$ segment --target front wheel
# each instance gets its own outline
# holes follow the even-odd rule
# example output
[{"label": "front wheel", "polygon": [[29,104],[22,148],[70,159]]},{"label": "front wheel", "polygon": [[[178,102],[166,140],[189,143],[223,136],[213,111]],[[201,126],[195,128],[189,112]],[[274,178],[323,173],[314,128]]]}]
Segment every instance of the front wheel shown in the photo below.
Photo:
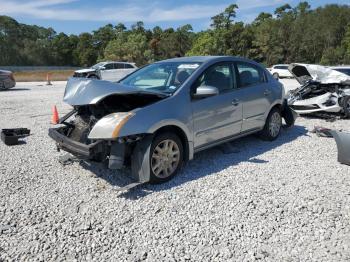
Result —
[{"label": "front wheel", "polygon": [[343,111],[345,118],[350,118],[350,96],[347,96],[343,98],[342,103]]},{"label": "front wheel", "polygon": [[99,77],[98,76],[93,74],[94,75],[89,75],[88,78],[91,79],[99,79]]},{"label": "front wheel", "polygon": [[278,73],[273,73],[273,77],[278,80],[280,78]]},{"label": "front wheel", "polygon": [[183,163],[183,146],[181,141],[178,136],[172,133],[164,133],[155,137],[152,143],[150,154],[150,183],[156,184],[165,182],[169,180],[175,176],[181,168]]},{"label": "front wheel", "polygon": [[263,129],[260,133],[260,136],[263,140],[272,141],[276,139],[279,136],[282,124],[282,119],[280,110],[277,108],[273,108],[270,112],[266,120],[266,122]]}]

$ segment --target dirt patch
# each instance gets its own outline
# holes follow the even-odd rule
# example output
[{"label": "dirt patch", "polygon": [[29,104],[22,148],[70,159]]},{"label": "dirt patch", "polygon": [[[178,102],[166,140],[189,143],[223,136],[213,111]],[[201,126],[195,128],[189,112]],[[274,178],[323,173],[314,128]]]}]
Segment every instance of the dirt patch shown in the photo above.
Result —
[{"label": "dirt patch", "polygon": [[19,82],[43,81],[47,82],[47,76],[49,73],[50,77],[50,81],[62,81],[66,80],[71,76],[73,75],[74,71],[74,70],[52,70],[50,71],[31,71],[15,72],[14,75],[16,81]]}]

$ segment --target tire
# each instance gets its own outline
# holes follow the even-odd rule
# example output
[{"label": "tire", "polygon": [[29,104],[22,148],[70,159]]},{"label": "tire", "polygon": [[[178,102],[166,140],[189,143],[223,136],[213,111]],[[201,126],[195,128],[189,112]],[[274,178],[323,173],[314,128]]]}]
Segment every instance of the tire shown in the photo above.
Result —
[{"label": "tire", "polygon": [[266,122],[263,129],[260,133],[260,138],[267,141],[271,141],[275,140],[279,136],[282,125],[282,118],[281,113],[279,109],[275,107],[270,112],[266,120]]},{"label": "tire", "polygon": [[2,81],[0,81],[0,91],[6,90],[5,85],[6,84]]},{"label": "tire", "polygon": [[272,75],[275,79],[279,79],[280,78],[278,73],[273,73],[273,75]]},{"label": "tire", "polygon": [[342,103],[343,111],[345,118],[350,118],[350,96],[347,96],[342,99]]},{"label": "tire", "polygon": [[[179,137],[173,133],[167,132],[158,135],[153,139],[150,152],[150,183],[155,184],[163,183],[171,179],[178,173],[181,168],[183,164],[183,146],[181,141]],[[170,153],[171,151],[174,159],[169,159]],[[169,151],[165,150],[166,145],[168,145]]]},{"label": "tire", "polygon": [[98,79],[100,78],[96,75],[89,75],[88,78],[91,79]]}]

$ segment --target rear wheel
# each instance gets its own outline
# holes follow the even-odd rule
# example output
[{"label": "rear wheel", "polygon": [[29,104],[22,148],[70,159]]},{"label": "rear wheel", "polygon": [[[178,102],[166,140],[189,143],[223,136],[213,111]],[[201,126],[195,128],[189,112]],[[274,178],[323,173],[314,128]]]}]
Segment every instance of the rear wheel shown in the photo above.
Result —
[{"label": "rear wheel", "polygon": [[260,134],[260,136],[263,140],[272,141],[276,139],[279,136],[282,124],[282,120],[281,113],[279,109],[275,107],[270,112],[266,120],[265,126],[264,127]]},{"label": "rear wheel", "polygon": [[174,177],[178,172],[181,168],[183,163],[183,146],[181,141],[178,136],[172,133],[164,133],[155,137],[152,143],[150,155],[150,175],[151,173],[150,180],[151,183],[162,183],[167,181]]},{"label": "rear wheel", "polygon": [[0,82],[0,90],[6,90],[5,85],[5,83],[1,81]]}]

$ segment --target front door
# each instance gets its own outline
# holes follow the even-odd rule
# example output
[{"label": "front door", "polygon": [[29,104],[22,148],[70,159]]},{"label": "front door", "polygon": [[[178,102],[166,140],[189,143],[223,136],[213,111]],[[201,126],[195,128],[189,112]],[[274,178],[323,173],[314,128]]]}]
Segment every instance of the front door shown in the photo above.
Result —
[{"label": "front door", "polygon": [[112,81],[116,81],[113,79],[115,79],[114,75],[116,70],[115,67],[114,63],[108,63],[104,65],[104,69],[100,71],[101,77],[101,79],[103,80]]},{"label": "front door", "polygon": [[195,92],[199,86],[215,86],[219,91],[218,95],[201,99],[192,99],[194,138],[194,147],[198,149],[203,146],[208,145],[217,141],[240,133],[242,122],[242,105],[236,89],[236,81],[232,63],[226,62],[221,62],[209,67],[197,80],[192,87],[192,92]]}]

